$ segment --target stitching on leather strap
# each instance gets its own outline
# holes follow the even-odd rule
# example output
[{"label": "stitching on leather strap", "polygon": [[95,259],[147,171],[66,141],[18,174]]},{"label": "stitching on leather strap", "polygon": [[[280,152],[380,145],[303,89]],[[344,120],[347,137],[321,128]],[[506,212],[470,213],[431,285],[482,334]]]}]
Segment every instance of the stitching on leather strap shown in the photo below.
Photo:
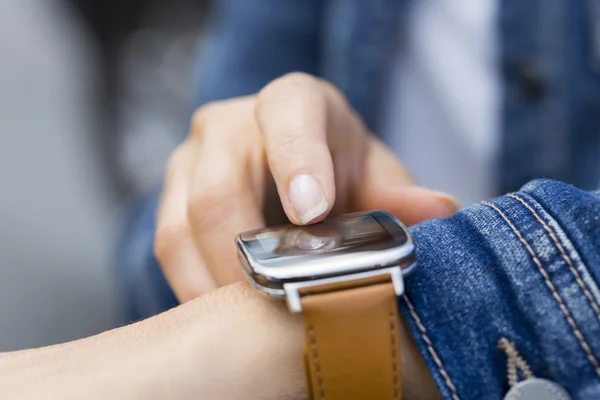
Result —
[{"label": "stitching on leather strap", "polygon": [[391,343],[392,361],[393,383],[393,398],[398,399],[399,392],[398,381],[398,365],[396,346],[396,339],[397,335],[396,328],[396,312],[390,312],[389,315],[390,337]]},{"label": "stitching on leather strap", "polygon": [[432,343],[427,334],[425,326],[422,323],[418,315],[417,314],[413,305],[406,295],[401,296],[408,308],[409,312],[414,320],[420,332],[422,339],[426,344],[429,352],[444,379],[446,384],[452,395],[452,400],[460,400],[458,395],[457,390],[451,379],[449,375],[446,371],[441,360],[433,347]]},{"label": "stitching on leather strap", "polygon": [[506,195],[519,201],[530,211],[547,232],[561,254],[563,259],[567,264],[577,283],[587,298],[596,315],[599,322],[600,322],[600,306],[591,294],[587,285],[583,280],[575,267],[573,262],[558,239],[554,231],[539,215],[535,209],[528,204],[524,199],[517,195],[513,194]]},{"label": "stitching on leather strap", "polygon": [[325,394],[323,386],[323,383],[321,375],[321,370],[318,357],[318,353],[317,349],[316,338],[314,331],[314,327],[311,325],[308,330],[311,346],[313,362],[317,379],[317,383],[318,385],[320,398],[321,400],[325,399]]},{"label": "stitching on leather strap", "polygon": [[498,207],[488,202],[481,202],[490,207],[496,211],[509,226],[514,233],[530,254],[537,268],[558,304],[580,345],[584,351],[588,359],[594,368],[596,373],[600,376],[600,366],[589,345],[583,336],[572,316],[570,312],[565,305],[563,300],[557,291],[554,285],[550,279],[545,269],[530,244],[516,227]]}]

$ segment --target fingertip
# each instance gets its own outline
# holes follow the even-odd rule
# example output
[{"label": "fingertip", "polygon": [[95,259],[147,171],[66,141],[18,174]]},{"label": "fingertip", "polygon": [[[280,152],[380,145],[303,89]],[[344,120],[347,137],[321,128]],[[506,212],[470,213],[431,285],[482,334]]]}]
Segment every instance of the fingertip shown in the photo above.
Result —
[{"label": "fingertip", "polygon": [[301,173],[295,176],[291,181],[288,188],[289,200],[289,204],[291,208],[291,212],[287,212],[288,216],[292,222],[303,225],[322,219],[326,216],[330,206],[322,186],[311,174]]},{"label": "fingertip", "polygon": [[313,208],[303,215],[298,218],[298,222],[303,225],[312,222],[318,222],[316,221],[326,217],[326,213],[329,207],[327,200],[323,197],[322,201]]}]

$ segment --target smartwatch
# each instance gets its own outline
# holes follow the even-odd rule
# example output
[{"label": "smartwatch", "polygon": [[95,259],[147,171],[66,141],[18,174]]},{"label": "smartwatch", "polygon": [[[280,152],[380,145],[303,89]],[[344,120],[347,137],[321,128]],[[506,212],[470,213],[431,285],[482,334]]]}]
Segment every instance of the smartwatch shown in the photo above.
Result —
[{"label": "smartwatch", "polygon": [[412,238],[406,227],[396,218],[387,212],[374,211],[333,217],[316,224],[305,226],[292,225],[267,228],[243,233],[236,238],[239,260],[249,280],[260,292],[277,299],[285,299],[291,312],[301,314],[304,324],[305,342],[304,361],[306,369],[309,397],[316,400],[393,399],[401,399],[401,385],[398,298],[404,291],[403,276],[414,268],[416,260]]}]

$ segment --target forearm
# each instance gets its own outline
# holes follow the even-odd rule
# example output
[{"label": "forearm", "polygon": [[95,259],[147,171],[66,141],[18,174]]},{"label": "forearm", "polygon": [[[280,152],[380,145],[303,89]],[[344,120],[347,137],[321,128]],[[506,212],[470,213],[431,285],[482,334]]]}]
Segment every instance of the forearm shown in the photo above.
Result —
[{"label": "forearm", "polygon": [[[257,293],[245,282],[228,286],[150,319],[89,338],[50,347],[4,354],[0,359],[0,397],[15,399],[33,398],[56,399],[117,399],[211,398],[225,400],[247,398],[250,392],[255,399],[306,399],[305,371],[303,364],[303,332],[300,318],[288,311],[284,303],[265,298]],[[403,394],[412,399],[435,399],[439,396],[414,343],[405,325],[401,323],[400,340],[402,350]]]},{"label": "forearm", "polygon": [[301,360],[302,342],[300,321],[286,310],[285,306],[260,297],[244,284],[235,284],[155,317],[92,337],[64,344],[37,349],[3,354],[0,358],[0,397],[15,399],[27,398],[68,399],[144,398],[153,399],[198,397],[203,398],[236,399],[245,397],[249,393],[255,393],[263,398],[301,398],[305,396],[304,373]]},{"label": "forearm", "polygon": [[159,317],[92,337],[58,345],[42,348],[9,353],[0,358],[0,397],[13,399],[30,398],[60,399],[79,398],[101,399],[112,398],[164,398],[169,389],[167,383],[172,369],[166,367],[171,359],[182,359],[177,353],[183,351],[182,347],[175,346],[173,339],[166,337],[168,329],[164,325],[165,317]]}]

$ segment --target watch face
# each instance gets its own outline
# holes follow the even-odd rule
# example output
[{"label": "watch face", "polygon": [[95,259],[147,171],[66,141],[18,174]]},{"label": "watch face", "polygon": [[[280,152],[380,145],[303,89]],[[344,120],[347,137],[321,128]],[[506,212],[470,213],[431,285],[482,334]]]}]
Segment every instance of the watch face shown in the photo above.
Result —
[{"label": "watch face", "polygon": [[305,226],[290,225],[263,229],[240,234],[237,239],[240,260],[247,273],[258,285],[277,287],[286,282],[315,279],[398,265],[408,267],[414,262],[413,245],[408,231],[396,218],[386,212],[377,211],[366,213],[357,213],[327,219],[321,223]]}]

